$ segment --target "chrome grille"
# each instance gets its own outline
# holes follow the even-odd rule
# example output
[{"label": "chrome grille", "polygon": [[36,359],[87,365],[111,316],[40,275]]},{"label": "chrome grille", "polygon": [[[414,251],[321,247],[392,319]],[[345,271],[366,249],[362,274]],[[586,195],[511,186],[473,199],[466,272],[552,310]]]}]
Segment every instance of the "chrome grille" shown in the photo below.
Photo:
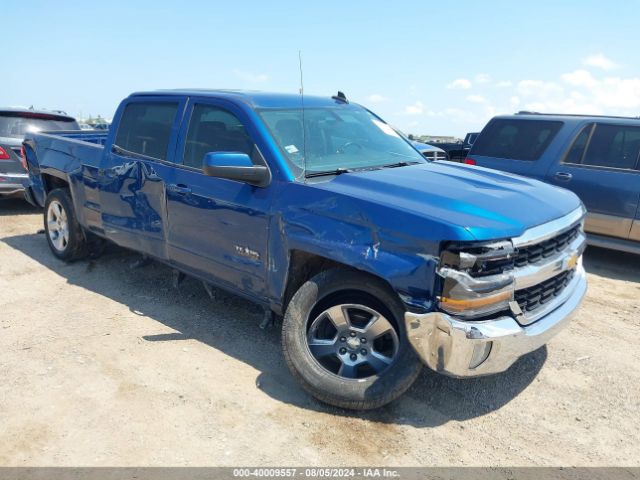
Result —
[{"label": "chrome grille", "polygon": [[530,313],[546,304],[562,293],[564,289],[570,282],[574,275],[576,270],[572,269],[563,272],[532,287],[516,291],[515,294],[515,299],[523,313]]},{"label": "chrome grille", "polygon": [[515,268],[537,263],[562,251],[577,237],[580,231],[580,225],[576,225],[575,227],[552,238],[536,244],[520,248],[518,248],[514,261]]}]

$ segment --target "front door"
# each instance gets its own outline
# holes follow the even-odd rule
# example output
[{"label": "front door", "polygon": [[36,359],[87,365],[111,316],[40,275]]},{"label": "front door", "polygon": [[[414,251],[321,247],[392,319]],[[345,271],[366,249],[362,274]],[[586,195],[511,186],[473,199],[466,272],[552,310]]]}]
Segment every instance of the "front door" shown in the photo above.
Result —
[{"label": "front door", "polygon": [[176,153],[176,170],[172,183],[167,185],[168,235],[168,245],[170,259],[198,275],[222,286],[259,299],[267,298],[266,281],[268,258],[268,237],[269,211],[272,195],[270,187],[260,188],[241,182],[206,176],[201,169],[205,153],[218,151],[247,153],[254,158],[260,155],[255,140],[257,133],[248,129],[250,123],[243,112],[232,105],[205,99],[194,99],[189,102]]}]

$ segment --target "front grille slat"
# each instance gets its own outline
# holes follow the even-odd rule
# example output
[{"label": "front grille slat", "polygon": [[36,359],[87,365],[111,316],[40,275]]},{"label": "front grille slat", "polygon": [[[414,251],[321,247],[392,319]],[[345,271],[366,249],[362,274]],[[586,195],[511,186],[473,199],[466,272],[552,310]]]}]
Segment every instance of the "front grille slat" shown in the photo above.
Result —
[{"label": "front grille slat", "polygon": [[507,259],[500,259],[484,262],[482,267],[472,273],[473,276],[479,277],[498,274],[513,268],[521,268],[530,265],[534,265],[547,259],[566,249],[569,245],[579,234],[581,225],[577,225],[571,229],[545,241],[525,247],[518,248],[513,256]]},{"label": "front grille slat", "polygon": [[[536,285],[515,292],[515,300],[525,314],[531,313],[552,301],[563,292],[572,279],[576,270],[572,269],[561,273]],[[515,256],[514,263],[516,268],[535,264],[555,255],[564,250],[577,238],[580,232],[580,225],[576,225],[569,230],[542,242],[518,249]]]},{"label": "front grille slat", "polygon": [[[577,224],[569,229],[551,238],[522,247],[516,247],[512,254],[477,260],[473,267],[466,271],[472,278],[479,278],[496,275],[507,272],[515,272],[517,276],[518,270],[531,266],[549,271],[548,264],[556,265],[563,253],[568,254],[569,247],[581,234],[581,225]],[[562,294],[577,272],[577,267],[562,272],[537,284],[524,288],[515,291],[514,298],[524,315],[526,320],[523,324],[527,325],[536,321],[542,312],[536,310],[541,309],[552,302]],[[527,281],[522,283],[530,285]],[[535,272],[537,268],[531,268]]]},{"label": "front grille slat", "polygon": [[577,225],[568,231],[540,243],[518,249],[514,261],[515,267],[523,267],[530,264],[534,264],[559,252],[563,251],[578,235],[580,230],[580,225]]},{"label": "front grille slat", "polygon": [[539,284],[529,288],[519,290],[515,292],[515,299],[523,312],[528,313],[544,305],[559,295],[570,282],[575,273],[575,268],[561,273]]}]

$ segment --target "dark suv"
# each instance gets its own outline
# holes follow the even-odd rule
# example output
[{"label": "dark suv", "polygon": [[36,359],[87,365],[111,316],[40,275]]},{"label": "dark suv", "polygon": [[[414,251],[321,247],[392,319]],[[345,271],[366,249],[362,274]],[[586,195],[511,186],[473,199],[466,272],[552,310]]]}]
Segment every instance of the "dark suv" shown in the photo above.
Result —
[{"label": "dark suv", "polygon": [[0,108],[0,197],[23,196],[24,188],[23,183],[27,177],[26,171],[22,164],[21,151],[21,146],[24,136],[27,132],[46,131],[79,130],[79,126],[74,118],[56,112],[40,111],[29,109],[7,108]]},{"label": "dark suv", "polygon": [[588,211],[585,226],[590,244],[636,253],[640,253],[640,162],[640,118],[545,114],[522,112],[515,115],[494,117],[484,128],[470,151],[465,163],[511,172],[540,179],[573,191],[581,198]]}]

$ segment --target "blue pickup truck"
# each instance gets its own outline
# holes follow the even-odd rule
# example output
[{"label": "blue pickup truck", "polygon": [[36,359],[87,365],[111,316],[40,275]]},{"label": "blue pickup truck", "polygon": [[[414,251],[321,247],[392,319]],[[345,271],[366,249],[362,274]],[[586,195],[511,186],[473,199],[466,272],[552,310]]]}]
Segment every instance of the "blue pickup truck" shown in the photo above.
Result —
[{"label": "blue pickup truck", "polygon": [[587,291],[581,257],[585,242],[582,226],[585,208],[573,193],[534,180],[448,162],[430,162],[381,118],[340,95],[331,98],[231,91],[193,90],[134,93],[120,104],[108,133],[28,134],[24,144],[30,179],[26,197],[43,208],[46,238],[53,255],[67,262],[81,258],[97,243],[105,239],[169,265],[177,271],[245,297],[263,306],[266,314],[282,320],[282,346],[292,374],[306,390],[324,402],[346,408],[365,409],[379,407],[398,397],[413,383],[423,365],[456,378],[501,373],[524,354],[542,346],[567,323]]},{"label": "blue pickup truck", "polygon": [[588,211],[585,224],[589,244],[640,254],[640,118],[576,115],[541,114],[532,112],[522,112],[518,114],[495,117],[485,127],[468,155],[467,163],[529,176],[569,189],[578,195],[584,203]]}]

